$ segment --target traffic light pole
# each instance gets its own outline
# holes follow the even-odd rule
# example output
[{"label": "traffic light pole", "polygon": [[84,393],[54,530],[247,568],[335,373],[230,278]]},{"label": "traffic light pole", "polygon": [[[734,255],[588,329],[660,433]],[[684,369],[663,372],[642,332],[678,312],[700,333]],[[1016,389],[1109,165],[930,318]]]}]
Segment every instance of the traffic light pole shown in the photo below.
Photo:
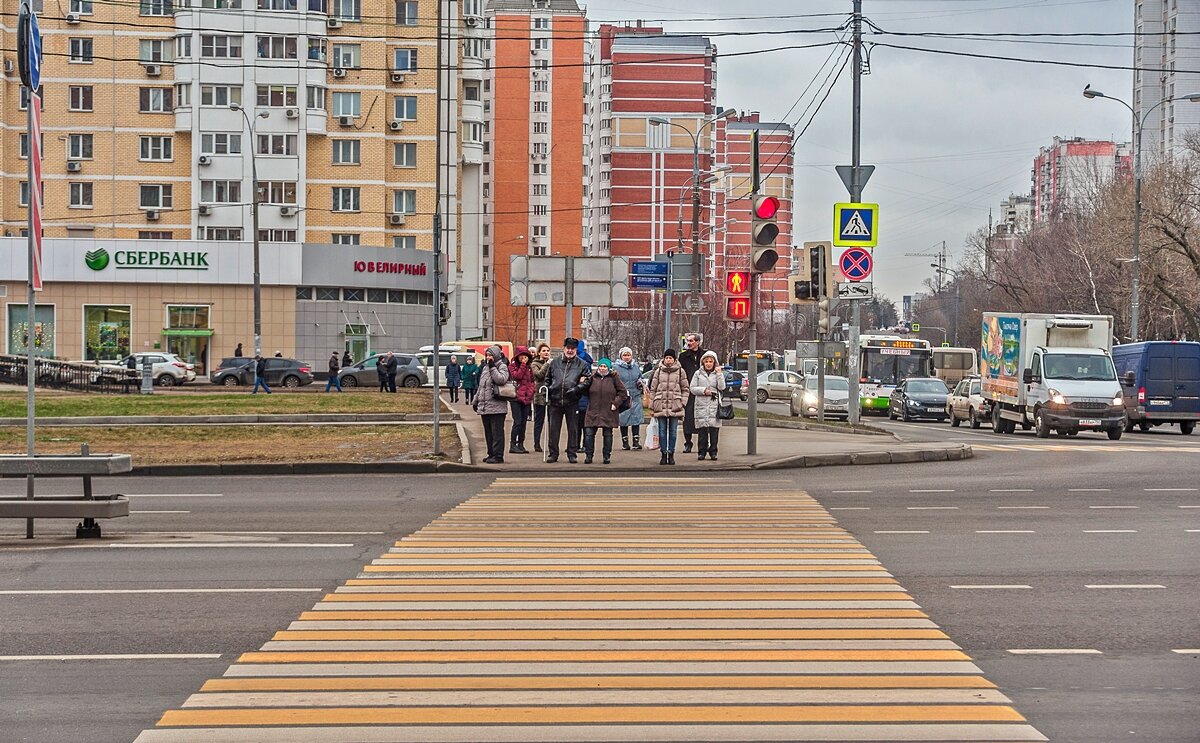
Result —
[{"label": "traffic light pole", "polygon": [[758,374],[757,351],[757,334],[756,309],[758,305],[758,295],[759,287],[758,274],[752,271],[749,276],[750,298],[749,329],[748,333],[749,351],[747,355],[747,379],[749,385],[747,399],[747,455],[757,455],[757,378]]},{"label": "traffic light pole", "polygon": [[[852,93],[852,153],[850,195],[851,202],[859,203],[862,197],[861,162],[861,85],[862,63],[862,0],[853,0],[852,37],[853,50]],[[859,424],[861,412],[859,383],[861,372],[860,367],[860,332],[861,318],[860,301],[852,300],[852,315],[850,323],[848,343],[848,376],[849,390],[848,419],[851,424]]]},{"label": "traffic light pole", "polygon": [[820,423],[825,421],[825,344],[826,332],[821,327],[819,308],[822,299],[826,296],[828,279],[825,268],[827,261],[820,248],[816,248],[820,261],[818,295],[818,303],[817,341],[818,349],[817,358],[818,362],[817,375],[818,386],[817,395],[817,418]]}]

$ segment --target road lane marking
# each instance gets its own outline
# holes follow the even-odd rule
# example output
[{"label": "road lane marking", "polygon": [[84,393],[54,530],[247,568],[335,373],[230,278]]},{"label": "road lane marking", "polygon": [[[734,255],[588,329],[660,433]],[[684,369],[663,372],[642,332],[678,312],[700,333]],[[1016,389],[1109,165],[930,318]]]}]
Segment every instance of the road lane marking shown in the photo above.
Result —
[{"label": "road lane marking", "polygon": [[1035,533],[1035,530],[976,530],[976,534],[1030,534]]},{"label": "road lane marking", "polygon": [[1164,589],[1165,585],[1155,584],[1086,584],[1085,587],[1091,589]]},{"label": "road lane marking", "polygon": [[871,510],[870,507],[831,507],[827,510],[832,511],[860,511]]},{"label": "road lane marking", "polygon": [[1191,649],[1173,649],[1172,652],[1179,654],[1200,654],[1200,648],[1195,648]]},{"label": "road lane marking", "polygon": [[907,507],[907,510],[959,510],[959,507],[953,506],[919,506],[915,507]]},{"label": "road lane marking", "polygon": [[1099,655],[1103,653],[1100,650],[1087,648],[1049,648],[1039,649],[1028,648],[1024,649],[1008,649],[1009,654],[1028,655],[1053,655],[1057,654],[1066,655]]},{"label": "road lane marking", "polygon": [[1083,533],[1099,534],[1122,533],[1137,533],[1137,530],[1110,529],[1108,530],[1083,530]]},{"label": "road lane marking", "polygon": [[1111,488],[1069,488],[1067,492],[1111,492]]},{"label": "road lane marking", "polygon": [[1046,506],[1038,506],[1035,505],[1031,506],[997,506],[997,509],[1002,510],[1047,510],[1052,507]]},{"label": "road lane marking", "polygon": [[957,491],[953,489],[911,489],[907,492],[916,494],[931,493],[953,493]]},{"label": "road lane marking", "polygon": [[196,493],[192,494],[182,493],[127,493],[125,497],[158,498],[217,498],[224,497],[224,494],[214,493]]},{"label": "road lane marking", "polygon": [[230,593],[234,594],[249,593],[305,593],[320,592],[324,590],[320,588],[273,588],[169,588],[147,589],[38,589],[16,590],[0,590],[0,595],[16,596],[21,595],[105,595],[128,594],[219,594]]},{"label": "road lane marking", "polygon": [[836,494],[868,494],[874,492],[871,490],[832,490],[831,493]]},{"label": "road lane marking", "polygon": [[226,542],[214,543],[193,542],[189,543],[116,543],[105,546],[109,548],[138,549],[156,549],[177,548],[181,549],[196,548],[351,548],[356,546],[352,543],[315,543],[271,542]]},{"label": "road lane marking", "polygon": [[1197,492],[1200,488],[1186,487],[1182,487],[1180,488],[1145,488],[1143,492]]},{"label": "road lane marking", "polygon": [[1191,509],[1200,508],[1200,505],[1179,505],[1178,508],[1185,509]]},{"label": "road lane marking", "polygon": [[1035,492],[1034,489],[990,489],[989,492],[998,493],[1016,493]]},{"label": "road lane marking", "polygon": [[139,514],[189,514],[192,512],[188,510],[130,510],[130,515]]},{"label": "road lane marking", "polygon": [[1017,584],[996,584],[992,585],[986,584],[978,584],[974,585],[951,585],[950,588],[955,589],[1031,589],[1031,585]]},{"label": "road lane marking", "polygon": [[927,530],[878,530],[873,532],[876,534],[928,534],[931,532]]},{"label": "road lane marking", "polygon": [[120,660],[175,660],[198,659],[218,659],[223,656],[218,653],[207,654],[199,653],[165,653],[161,654],[103,654],[81,655],[14,655],[0,656],[0,662],[35,661],[97,661]]},{"label": "road lane marking", "polygon": [[1122,509],[1136,509],[1140,508],[1139,506],[1125,505],[1091,505],[1088,509],[1098,509],[1096,510],[1107,509],[1113,510]]}]

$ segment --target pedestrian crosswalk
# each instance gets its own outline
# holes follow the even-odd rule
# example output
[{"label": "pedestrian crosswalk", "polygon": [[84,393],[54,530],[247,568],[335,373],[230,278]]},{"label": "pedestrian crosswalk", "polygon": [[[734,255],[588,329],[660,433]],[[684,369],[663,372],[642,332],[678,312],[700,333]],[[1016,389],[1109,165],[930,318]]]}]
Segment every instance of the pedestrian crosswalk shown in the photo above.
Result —
[{"label": "pedestrian crosswalk", "polygon": [[703,478],[502,479],[403,540],[260,647],[237,661],[138,737],[136,743],[379,743],[395,741],[997,741],[1045,741],[973,662],[923,611],[892,575],[814,499],[784,483],[747,479],[745,495],[707,489]]},{"label": "pedestrian crosswalk", "polygon": [[1157,446],[1133,444],[1124,444],[1098,441],[1087,444],[1075,443],[1054,443],[1000,444],[978,443],[973,441],[969,443],[974,451],[1017,452],[1069,452],[1073,453],[1090,452],[1110,454],[1115,453],[1144,453],[1169,454],[1180,453],[1193,454],[1200,453],[1200,446]]}]

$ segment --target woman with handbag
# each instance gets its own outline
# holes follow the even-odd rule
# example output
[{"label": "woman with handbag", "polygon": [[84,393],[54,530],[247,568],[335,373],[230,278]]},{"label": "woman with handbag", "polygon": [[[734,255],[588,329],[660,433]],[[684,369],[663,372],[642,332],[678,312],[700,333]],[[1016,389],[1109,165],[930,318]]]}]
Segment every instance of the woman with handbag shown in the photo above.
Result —
[{"label": "woman with handbag", "polygon": [[533,371],[531,365],[532,355],[526,346],[517,346],[513,361],[509,366],[510,380],[516,385],[517,397],[509,401],[513,418],[510,435],[509,453],[518,454],[528,454],[529,452],[524,446],[528,422],[532,415],[532,402],[536,391]]},{"label": "woman with handbag", "polygon": [[509,405],[509,399],[516,399],[516,386],[510,379],[507,362],[500,347],[493,344],[485,353],[485,361],[480,373],[479,386],[474,398],[473,409],[481,416],[487,446],[488,456],[483,462],[489,464],[501,464],[504,460],[504,424]]},{"label": "woman with handbag", "polygon": [[641,426],[646,422],[642,396],[644,391],[644,385],[641,379],[641,366],[634,361],[633,352],[629,347],[620,348],[619,359],[615,362],[614,371],[626,388],[629,398],[629,407],[621,412],[619,418],[622,446],[622,450],[630,450],[630,435],[632,435],[632,450],[641,450]]},{"label": "woman with handbag", "polygon": [[690,382],[690,390],[695,401],[694,406],[695,427],[698,438],[698,460],[702,462],[707,454],[714,462],[717,458],[717,453],[721,419],[719,414],[722,403],[721,392],[726,389],[724,371],[720,368],[716,354],[708,350],[701,358],[700,366],[694,374]]}]

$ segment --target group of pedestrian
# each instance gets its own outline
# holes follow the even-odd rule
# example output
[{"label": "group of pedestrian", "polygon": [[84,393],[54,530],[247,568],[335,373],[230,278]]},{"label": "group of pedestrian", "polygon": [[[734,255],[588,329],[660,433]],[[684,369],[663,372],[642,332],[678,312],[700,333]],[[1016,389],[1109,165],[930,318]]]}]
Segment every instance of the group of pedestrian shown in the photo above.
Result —
[{"label": "group of pedestrian", "polygon": [[[661,465],[674,465],[678,432],[682,421],[685,454],[696,448],[697,460],[717,460],[723,391],[727,388],[717,354],[703,349],[699,334],[688,334],[682,354],[667,348],[646,381],[643,377],[648,368],[638,364],[630,347],[621,348],[616,363],[607,358],[593,360],[583,342],[570,336],[563,340],[561,356],[551,359],[551,348],[543,342],[533,350],[518,345],[511,360],[497,344],[486,349],[483,365],[472,372],[473,354],[464,367],[446,373],[452,402],[458,401],[457,390],[451,380],[460,381],[467,400],[482,419],[487,447],[486,464],[504,463],[506,415],[513,414],[506,453],[522,455],[531,453],[525,446],[529,420],[533,421],[534,452],[544,453],[547,463],[557,462],[564,448],[569,463],[576,463],[582,451],[585,463],[592,464],[599,455],[602,464],[611,464],[616,429],[620,430],[621,449],[642,450],[642,426],[646,424],[647,407],[655,422]],[[543,452],[542,431],[548,434]],[[560,446],[565,428],[565,447]]]}]

